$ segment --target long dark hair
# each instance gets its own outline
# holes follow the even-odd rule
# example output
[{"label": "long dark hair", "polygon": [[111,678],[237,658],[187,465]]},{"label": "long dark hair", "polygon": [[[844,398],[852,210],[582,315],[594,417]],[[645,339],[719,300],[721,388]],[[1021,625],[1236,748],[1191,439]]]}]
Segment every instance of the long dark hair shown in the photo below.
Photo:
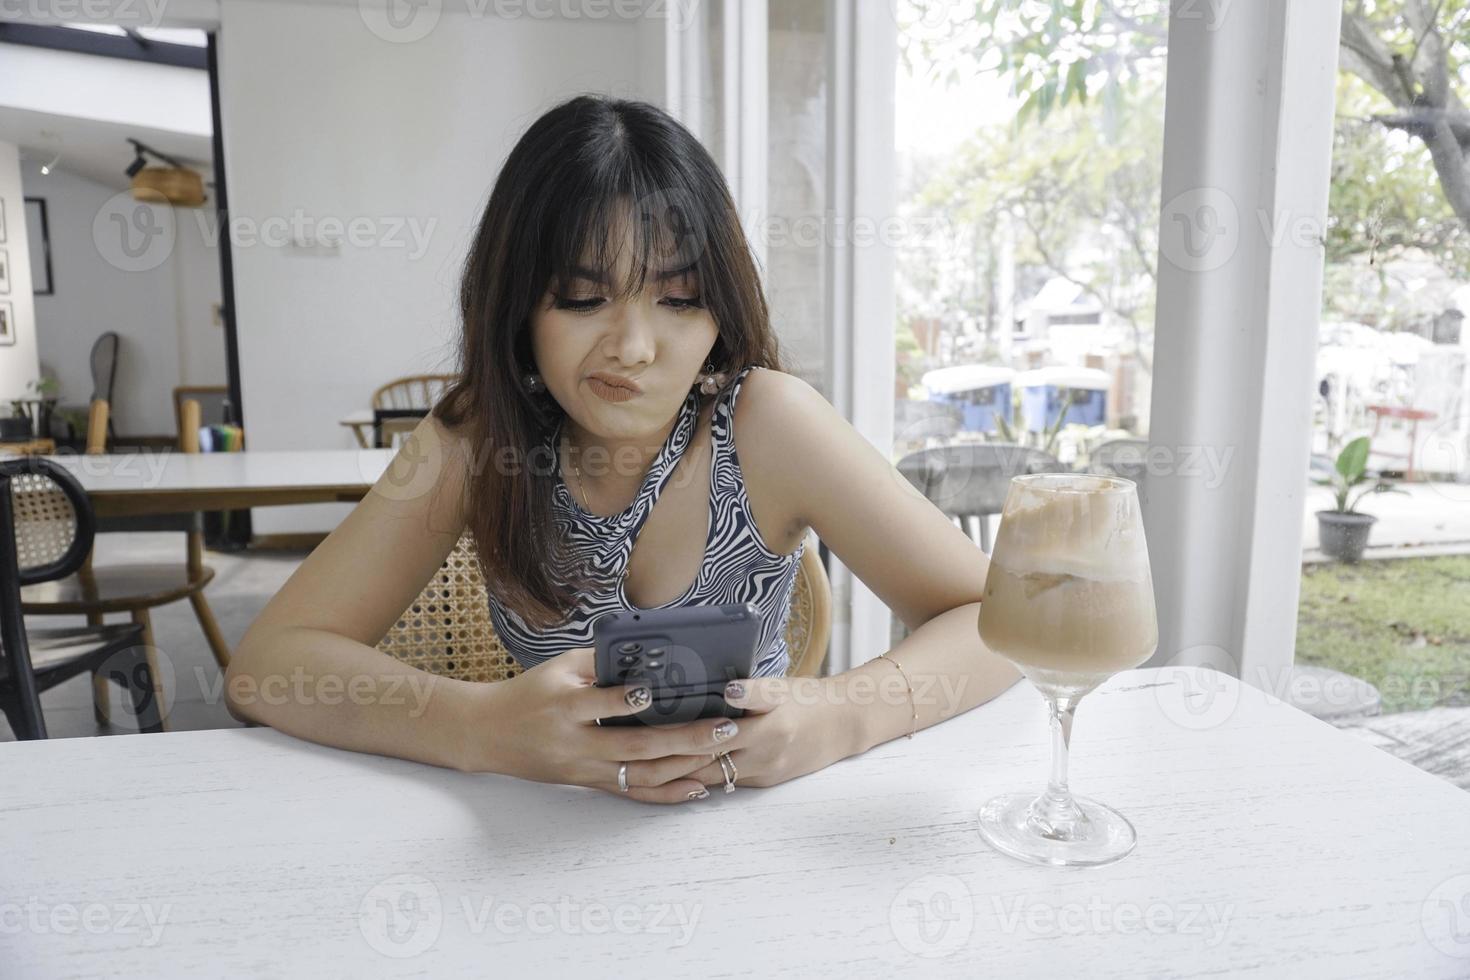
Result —
[{"label": "long dark hair", "polygon": [[[621,215],[631,215],[639,250],[618,296],[639,293],[647,271],[695,266],[703,302],[719,329],[709,362],[729,379],[749,364],[783,371],[759,276],[723,175],[701,143],[675,119],[651,104],[584,94],[557,105],[535,121],[511,150],[496,180],[465,262],[460,289],[461,334],[459,376],[432,412],[474,451],[467,458],[492,464],[472,465],[467,479],[466,512],[488,590],[532,628],[543,629],[565,620],[580,591],[603,584],[588,569],[572,567],[552,516],[556,455],[541,451],[564,411],[549,394],[529,391],[522,377],[533,370],[529,318],[551,283],[571,283],[574,268],[595,257],[594,268],[611,276],[615,246],[610,237]],[[506,467],[506,458],[530,463]]]}]

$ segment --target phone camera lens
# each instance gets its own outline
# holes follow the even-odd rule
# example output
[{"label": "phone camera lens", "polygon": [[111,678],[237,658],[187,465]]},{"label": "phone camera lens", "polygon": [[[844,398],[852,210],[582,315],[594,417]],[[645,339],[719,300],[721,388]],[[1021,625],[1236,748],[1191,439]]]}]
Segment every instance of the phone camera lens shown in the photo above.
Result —
[{"label": "phone camera lens", "polygon": [[630,667],[638,663],[638,657],[625,655],[618,658],[618,665],[625,667]]},{"label": "phone camera lens", "polygon": [[642,648],[641,643],[634,641],[630,641],[621,644],[619,647],[619,653],[626,655],[631,655],[639,653]]}]

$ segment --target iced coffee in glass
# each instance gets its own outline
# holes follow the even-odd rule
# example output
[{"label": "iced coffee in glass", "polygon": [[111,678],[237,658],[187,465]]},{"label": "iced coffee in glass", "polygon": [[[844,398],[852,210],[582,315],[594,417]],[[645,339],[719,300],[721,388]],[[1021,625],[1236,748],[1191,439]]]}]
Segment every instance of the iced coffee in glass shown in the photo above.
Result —
[{"label": "iced coffee in glass", "polygon": [[1096,801],[1072,796],[1067,787],[1067,759],[1073,718],[1079,701],[1114,673],[1144,664],[1157,648],[1158,632],[1150,570],[1135,483],[1124,479],[1078,474],[1043,474],[1012,479],[992,554],[978,625],[984,644],[1016,665],[1048,703],[1053,739],[1052,775],[1043,794],[1010,793],[991,800],[978,812],[981,835],[1000,851],[1024,860],[1051,865],[1097,865],[1123,858],[1137,842],[1134,828],[1120,813]]}]

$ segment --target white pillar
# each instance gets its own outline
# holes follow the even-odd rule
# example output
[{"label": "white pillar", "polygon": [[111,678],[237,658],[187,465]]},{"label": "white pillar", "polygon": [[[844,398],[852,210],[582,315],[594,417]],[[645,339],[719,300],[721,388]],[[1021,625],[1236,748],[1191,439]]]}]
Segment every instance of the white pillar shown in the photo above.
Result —
[{"label": "white pillar", "polygon": [[[833,405],[887,458],[892,448],[895,374],[895,260],[893,248],[873,229],[896,212],[894,118],[897,27],[886,3],[851,3],[844,0],[828,0],[830,102],[828,108],[827,198],[833,230],[827,249],[829,388]],[[886,605],[833,556],[832,567],[834,614],[830,668],[834,674],[888,651],[891,614]],[[855,233],[868,235],[854,244]]]},{"label": "white pillar", "polygon": [[1155,358],[1150,435],[1153,466],[1143,488],[1144,512],[1159,606],[1160,646],[1150,664],[1213,664],[1255,683],[1274,677],[1293,660],[1314,382],[1337,63],[1340,4],[1315,0],[1202,4],[1195,0],[1175,0],[1171,14]]}]

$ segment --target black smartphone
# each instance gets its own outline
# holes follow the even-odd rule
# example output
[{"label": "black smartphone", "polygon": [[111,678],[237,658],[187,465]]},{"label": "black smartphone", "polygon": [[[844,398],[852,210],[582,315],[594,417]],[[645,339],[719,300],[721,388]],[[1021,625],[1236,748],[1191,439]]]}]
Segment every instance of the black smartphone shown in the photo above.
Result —
[{"label": "black smartphone", "polygon": [[761,624],[759,609],[751,602],[626,611],[606,614],[593,624],[597,685],[603,687],[648,682],[653,703],[636,713],[597,720],[599,725],[670,724],[711,717],[743,717],[744,710],[727,705],[722,694],[728,681],[749,678],[754,669]]}]

